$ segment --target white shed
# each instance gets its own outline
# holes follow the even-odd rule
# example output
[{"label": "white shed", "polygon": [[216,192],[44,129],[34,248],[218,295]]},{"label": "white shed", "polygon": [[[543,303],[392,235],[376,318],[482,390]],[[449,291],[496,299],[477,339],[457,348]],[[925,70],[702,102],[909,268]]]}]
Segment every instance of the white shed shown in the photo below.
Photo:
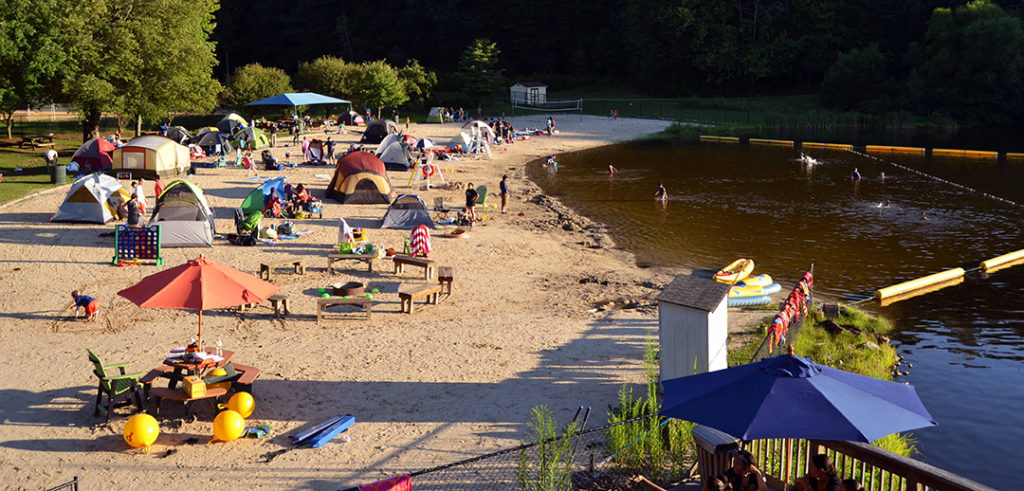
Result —
[{"label": "white shed", "polygon": [[661,347],[661,381],[727,368],[727,339],[728,333],[727,310],[727,299],[730,287],[726,284],[709,279],[679,274],[659,295],[659,339]]},{"label": "white shed", "polygon": [[546,103],[546,91],[547,85],[539,82],[518,82],[510,87],[510,102],[514,104],[521,104],[536,105]]}]

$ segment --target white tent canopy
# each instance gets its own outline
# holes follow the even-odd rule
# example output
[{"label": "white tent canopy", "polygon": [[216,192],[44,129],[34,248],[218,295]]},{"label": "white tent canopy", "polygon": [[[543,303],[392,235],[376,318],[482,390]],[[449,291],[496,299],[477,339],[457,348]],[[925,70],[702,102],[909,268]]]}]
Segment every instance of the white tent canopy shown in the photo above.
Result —
[{"label": "white tent canopy", "polygon": [[130,197],[129,193],[117,179],[101,173],[94,173],[79,179],[72,184],[64,201],[50,220],[54,222],[79,222],[104,223],[115,219],[119,202],[122,197],[127,201]]}]

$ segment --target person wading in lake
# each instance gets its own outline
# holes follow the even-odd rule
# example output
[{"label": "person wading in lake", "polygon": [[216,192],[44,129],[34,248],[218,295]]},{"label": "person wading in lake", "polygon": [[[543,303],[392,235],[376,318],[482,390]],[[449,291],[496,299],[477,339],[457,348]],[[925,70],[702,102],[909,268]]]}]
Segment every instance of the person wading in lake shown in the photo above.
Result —
[{"label": "person wading in lake", "polygon": [[659,186],[654,196],[656,200],[665,201],[667,200],[667,191],[663,184],[659,182]]}]

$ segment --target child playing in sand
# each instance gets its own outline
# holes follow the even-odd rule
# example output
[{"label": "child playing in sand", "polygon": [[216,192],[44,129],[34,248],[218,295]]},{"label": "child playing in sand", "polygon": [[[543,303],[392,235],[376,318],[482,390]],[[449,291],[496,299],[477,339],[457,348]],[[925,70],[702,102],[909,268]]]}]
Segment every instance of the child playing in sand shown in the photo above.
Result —
[{"label": "child playing in sand", "polygon": [[85,308],[86,320],[91,322],[95,320],[98,313],[99,303],[95,298],[85,295],[80,294],[79,290],[73,290],[71,295],[75,303],[75,317],[78,317],[80,309]]}]

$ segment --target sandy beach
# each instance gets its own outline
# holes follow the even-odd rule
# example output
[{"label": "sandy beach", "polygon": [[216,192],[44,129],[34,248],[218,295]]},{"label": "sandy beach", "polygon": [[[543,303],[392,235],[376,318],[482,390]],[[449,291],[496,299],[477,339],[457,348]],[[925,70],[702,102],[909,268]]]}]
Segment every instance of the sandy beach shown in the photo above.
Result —
[{"label": "sandy beach", "polygon": [[[558,118],[559,134],[493,148],[494,159],[442,162],[447,181],[489,186],[494,205],[501,174],[508,174],[513,196],[507,216],[488,208],[467,239],[449,239],[434,230],[432,259],[454,268],[453,296],[438,305],[419,308],[414,315],[400,313],[397,291],[401,282],[417,282],[416,271],[393,275],[390,262],[379,262],[373,274],[361,263],[344,263],[328,276],[325,257],[336,243],[338,216],[367,231],[371,243],[400,249],[407,231],[376,228],[388,205],[344,205],[325,199],[324,218],[296,221],[298,230],[313,231],[300,239],[242,248],[222,241],[207,249],[164,249],[165,266],[112,267],[111,226],[49,223],[67,189],[46,193],[0,208],[0,279],[7,290],[0,298],[0,371],[5,375],[0,382],[0,473],[4,488],[40,489],[79,477],[86,489],[170,487],[182,481],[226,490],[246,487],[339,489],[511,447],[528,437],[525,425],[532,407],[545,403],[560,421],[569,421],[578,406],[593,406],[595,426],[603,422],[621,384],[642,382],[643,340],[658,324],[653,298],[678,270],[641,269],[593,223],[545,196],[525,176],[525,165],[541,157],[634,139],[666,128],[667,122],[568,116]],[[129,410],[122,408],[109,424],[92,414],[97,385],[85,349],[94,350],[106,363],[131,362],[130,371],[145,372],[161,364],[169,348],[185,345],[198,329],[195,311],[141,309],[115,293],[162,269],[202,255],[253,275],[268,258],[305,257],[307,272],[301,276],[282,269],[273,278],[290,298],[291,315],[277,321],[267,304],[247,312],[215,311],[204,314],[204,335],[209,345],[219,338],[238,362],[259,368],[263,374],[252,387],[257,407],[248,424],[269,423],[269,437],[208,445],[215,411],[209,403],[196,404],[197,421],[185,421],[183,408],[164,401],[160,436],[149,455],[127,446],[120,435]],[[257,184],[240,168],[202,169],[192,180],[205,190],[221,233],[233,233],[232,211]],[[316,325],[315,289],[352,279],[377,289],[372,320],[331,319]],[[288,436],[298,429],[345,412],[357,418],[346,443],[339,439],[321,448],[289,451],[266,463],[262,455],[289,447]],[[288,175],[290,184],[305,183],[321,198],[334,167],[301,167],[281,172],[260,171],[261,175]],[[435,196],[454,206],[464,201],[462,189],[410,189],[408,172],[388,174],[397,193],[416,192],[432,207]],[[99,323],[74,321],[68,292],[80,289],[102,302]],[[447,143],[462,125],[412,124],[410,134]],[[593,310],[598,304],[619,299],[635,299],[640,308]],[[512,117],[514,126],[544,127],[544,116]],[[333,136],[341,151],[360,137],[359,131]],[[290,139],[282,134],[274,153],[281,159],[289,148],[279,146]]]}]

